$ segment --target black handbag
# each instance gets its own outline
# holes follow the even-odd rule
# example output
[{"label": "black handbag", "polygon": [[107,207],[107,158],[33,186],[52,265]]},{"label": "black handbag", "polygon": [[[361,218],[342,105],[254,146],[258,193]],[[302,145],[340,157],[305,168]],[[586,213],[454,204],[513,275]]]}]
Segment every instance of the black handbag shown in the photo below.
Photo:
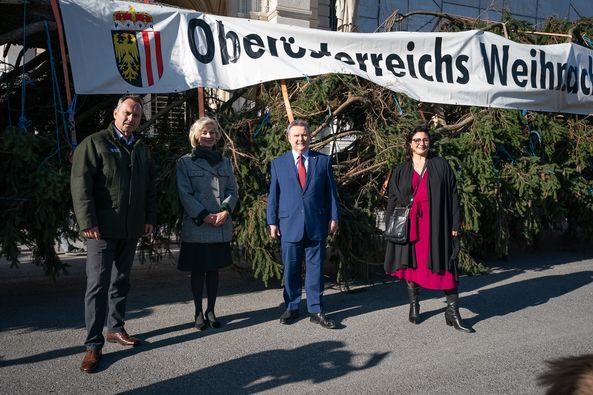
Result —
[{"label": "black handbag", "polygon": [[386,225],[386,228],[384,232],[384,238],[392,242],[399,244],[405,244],[408,242],[409,228],[409,217],[410,207],[395,207],[393,212]]},{"label": "black handbag", "polygon": [[387,240],[397,244],[407,244],[409,239],[409,216],[416,192],[423,177],[426,167],[426,160],[420,176],[419,180],[414,189],[408,205],[406,206],[395,206],[392,214],[388,219],[384,233],[384,238]]}]

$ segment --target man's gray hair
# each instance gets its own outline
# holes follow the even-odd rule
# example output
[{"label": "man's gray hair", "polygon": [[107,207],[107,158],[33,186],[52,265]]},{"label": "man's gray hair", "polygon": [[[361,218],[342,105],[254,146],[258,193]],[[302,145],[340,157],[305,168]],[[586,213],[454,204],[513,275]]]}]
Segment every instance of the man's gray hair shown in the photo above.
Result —
[{"label": "man's gray hair", "polygon": [[309,125],[307,121],[303,119],[295,119],[289,124],[286,130],[286,132],[287,136],[290,130],[293,126],[300,126],[305,128],[305,130],[307,133],[308,134],[310,133],[310,129]]},{"label": "man's gray hair", "polygon": [[143,109],[143,102],[141,97],[137,95],[128,94],[119,98],[116,108],[116,110],[119,109],[123,102],[129,99],[134,101],[135,102],[140,105],[141,109]]}]

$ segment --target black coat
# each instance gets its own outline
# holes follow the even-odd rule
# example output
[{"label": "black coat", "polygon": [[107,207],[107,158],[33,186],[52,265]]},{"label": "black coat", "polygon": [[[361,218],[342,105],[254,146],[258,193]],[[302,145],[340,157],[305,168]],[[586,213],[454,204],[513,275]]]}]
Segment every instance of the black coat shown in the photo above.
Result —
[{"label": "black coat", "polygon": [[[455,247],[453,238],[451,234],[453,230],[460,230],[461,215],[455,175],[447,161],[440,157],[430,155],[427,160],[428,186],[427,184],[430,209],[430,251],[428,265],[429,269],[435,273],[451,272],[457,279],[457,260],[453,254]],[[390,217],[394,207],[408,205],[412,192],[412,179],[413,165],[410,159],[395,168],[389,184],[388,195],[388,202],[386,218]],[[401,268],[416,268],[416,259],[413,245],[409,244],[400,245],[387,241],[387,245],[384,266],[386,272],[392,273]]]}]

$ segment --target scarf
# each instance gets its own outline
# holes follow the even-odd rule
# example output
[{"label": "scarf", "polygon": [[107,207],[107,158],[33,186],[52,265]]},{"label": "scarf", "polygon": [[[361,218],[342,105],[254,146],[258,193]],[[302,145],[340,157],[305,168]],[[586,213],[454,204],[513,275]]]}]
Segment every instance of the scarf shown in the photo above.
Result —
[{"label": "scarf", "polygon": [[222,161],[222,154],[214,149],[207,148],[199,146],[192,149],[191,157],[193,161],[199,158],[204,159],[212,166]]}]

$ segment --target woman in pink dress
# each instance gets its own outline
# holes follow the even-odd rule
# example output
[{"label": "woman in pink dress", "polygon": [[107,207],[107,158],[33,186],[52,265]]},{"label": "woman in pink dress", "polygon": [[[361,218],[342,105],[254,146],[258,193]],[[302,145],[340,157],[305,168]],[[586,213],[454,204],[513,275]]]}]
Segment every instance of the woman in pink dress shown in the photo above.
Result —
[{"label": "woman in pink dress", "polygon": [[446,324],[464,332],[473,333],[473,329],[464,327],[458,311],[458,282],[457,255],[459,250],[460,210],[455,175],[446,160],[429,152],[430,136],[427,127],[417,127],[406,136],[406,144],[411,158],[394,169],[389,186],[389,196],[387,210],[387,219],[391,216],[394,207],[408,205],[415,189],[416,191],[410,213],[409,242],[405,244],[398,244],[388,241],[384,265],[388,274],[406,280],[410,305],[409,320],[415,324],[420,323],[419,287],[436,290],[443,290],[446,296],[447,306],[445,313]]}]

